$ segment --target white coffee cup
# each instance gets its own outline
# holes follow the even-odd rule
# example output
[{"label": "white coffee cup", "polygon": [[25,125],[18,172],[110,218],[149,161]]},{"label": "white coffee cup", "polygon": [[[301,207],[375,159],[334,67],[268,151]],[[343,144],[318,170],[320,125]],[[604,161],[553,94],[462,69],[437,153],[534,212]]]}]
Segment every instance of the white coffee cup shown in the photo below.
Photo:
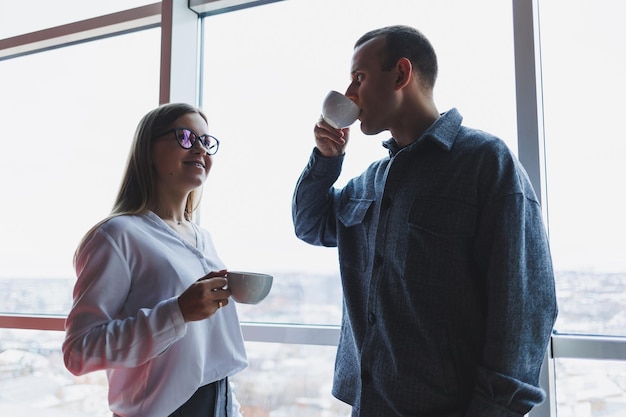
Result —
[{"label": "white coffee cup", "polygon": [[228,287],[231,291],[231,298],[239,303],[250,304],[256,304],[263,300],[269,293],[272,286],[273,276],[267,274],[250,272],[234,271],[227,271],[226,278],[228,282]]},{"label": "white coffee cup", "polygon": [[350,99],[346,96],[336,91],[330,91],[324,99],[322,107],[322,117],[328,124],[337,129],[348,127],[356,121],[359,115],[360,111],[359,107]]}]

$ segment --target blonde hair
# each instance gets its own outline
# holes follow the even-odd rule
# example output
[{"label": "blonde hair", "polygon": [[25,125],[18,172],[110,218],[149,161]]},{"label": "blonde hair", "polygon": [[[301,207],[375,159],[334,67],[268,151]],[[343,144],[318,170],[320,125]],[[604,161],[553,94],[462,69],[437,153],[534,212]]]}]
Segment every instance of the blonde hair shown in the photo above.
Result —
[{"label": "blonde hair", "polygon": [[[94,231],[107,220],[120,215],[135,214],[143,213],[151,207],[156,204],[156,185],[154,174],[152,156],[152,140],[170,128],[177,119],[186,114],[197,113],[208,123],[207,118],[201,110],[191,105],[184,103],[169,103],[160,106],[146,114],[140,121],[137,127],[118,194],[109,216],[99,222],[88,231],[82,239],[74,255],[75,266],[77,255]],[[189,193],[185,207],[185,216],[189,221],[200,200],[200,191],[194,190]]]}]

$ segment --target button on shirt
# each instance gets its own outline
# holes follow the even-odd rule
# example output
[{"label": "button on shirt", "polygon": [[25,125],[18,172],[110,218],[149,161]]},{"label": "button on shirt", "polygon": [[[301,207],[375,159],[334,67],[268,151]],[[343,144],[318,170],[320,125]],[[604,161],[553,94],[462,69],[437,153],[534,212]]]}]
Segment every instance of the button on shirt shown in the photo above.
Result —
[{"label": "button on shirt", "polygon": [[165,417],[182,405],[199,387],[235,374],[248,366],[235,303],[229,303],[208,319],[185,323],[176,298],[195,281],[210,272],[224,269],[207,231],[194,226],[197,234],[197,248],[187,242],[152,212],[141,215],[123,215],[114,217],[98,227],[78,253],[76,267],[78,277],[74,292],[74,304],[67,320],[63,349],[66,366],[73,373],[78,375],[106,368],[109,380],[109,402],[112,411],[118,416]]},{"label": "button on shirt", "polygon": [[481,131],[463,127],[461,114],[454,108],[441,116],[417,141],[400,150],[393,139],[384,143],[390,156],[374,163],[340,190],[333,187],[341,171],[343,157],[325,158],[315,149],[296,186],[293,201],[293,219],[297,236],[308,243],[338,248],[344,300],[341,334],[337,353],[333,395],[353,406],[354,416],[522,417],[532,406],[542,401],[545,393],[538,387],[538,375],[557,312],[551,259],[540,207],[523,167],[500,139]]}]

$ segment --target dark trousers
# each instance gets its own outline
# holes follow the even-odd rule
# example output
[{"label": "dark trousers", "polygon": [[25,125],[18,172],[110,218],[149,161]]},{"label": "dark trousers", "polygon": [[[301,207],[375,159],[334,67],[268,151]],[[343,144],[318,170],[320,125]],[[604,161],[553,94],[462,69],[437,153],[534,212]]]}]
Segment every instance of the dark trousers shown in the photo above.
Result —
[{"label": "dark trousers", "polygon": [[230,417],[230,396],[228,383],[228,379],[226,378],[198,388],[191,398],[168,417]]}]

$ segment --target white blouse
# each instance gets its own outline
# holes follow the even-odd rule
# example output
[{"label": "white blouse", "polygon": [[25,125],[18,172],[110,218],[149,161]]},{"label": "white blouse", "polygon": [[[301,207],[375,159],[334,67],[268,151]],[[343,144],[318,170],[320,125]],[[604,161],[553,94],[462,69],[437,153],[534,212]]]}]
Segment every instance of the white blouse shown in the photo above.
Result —
[{"label": "white blouse", "polygon": [[198,237],[197,248],[187,242],[153,212],[140,215],[121,215],[108,220],[97,228],[78,254],[76,265],[77,280],[73,293],[74,302],[66,323],[66,333],[63,350],[66,367],[75,375],[106,369],[109,381],[109,402],[111,410],[119,416],[168,416],[188,399],[201,386],[238,373],[248,365],[245,348],[235,305],[232,301],[205,320],[185,323],[176,298],[195,281],[210,272],[224,269],[208,232],[194,225]]}]

